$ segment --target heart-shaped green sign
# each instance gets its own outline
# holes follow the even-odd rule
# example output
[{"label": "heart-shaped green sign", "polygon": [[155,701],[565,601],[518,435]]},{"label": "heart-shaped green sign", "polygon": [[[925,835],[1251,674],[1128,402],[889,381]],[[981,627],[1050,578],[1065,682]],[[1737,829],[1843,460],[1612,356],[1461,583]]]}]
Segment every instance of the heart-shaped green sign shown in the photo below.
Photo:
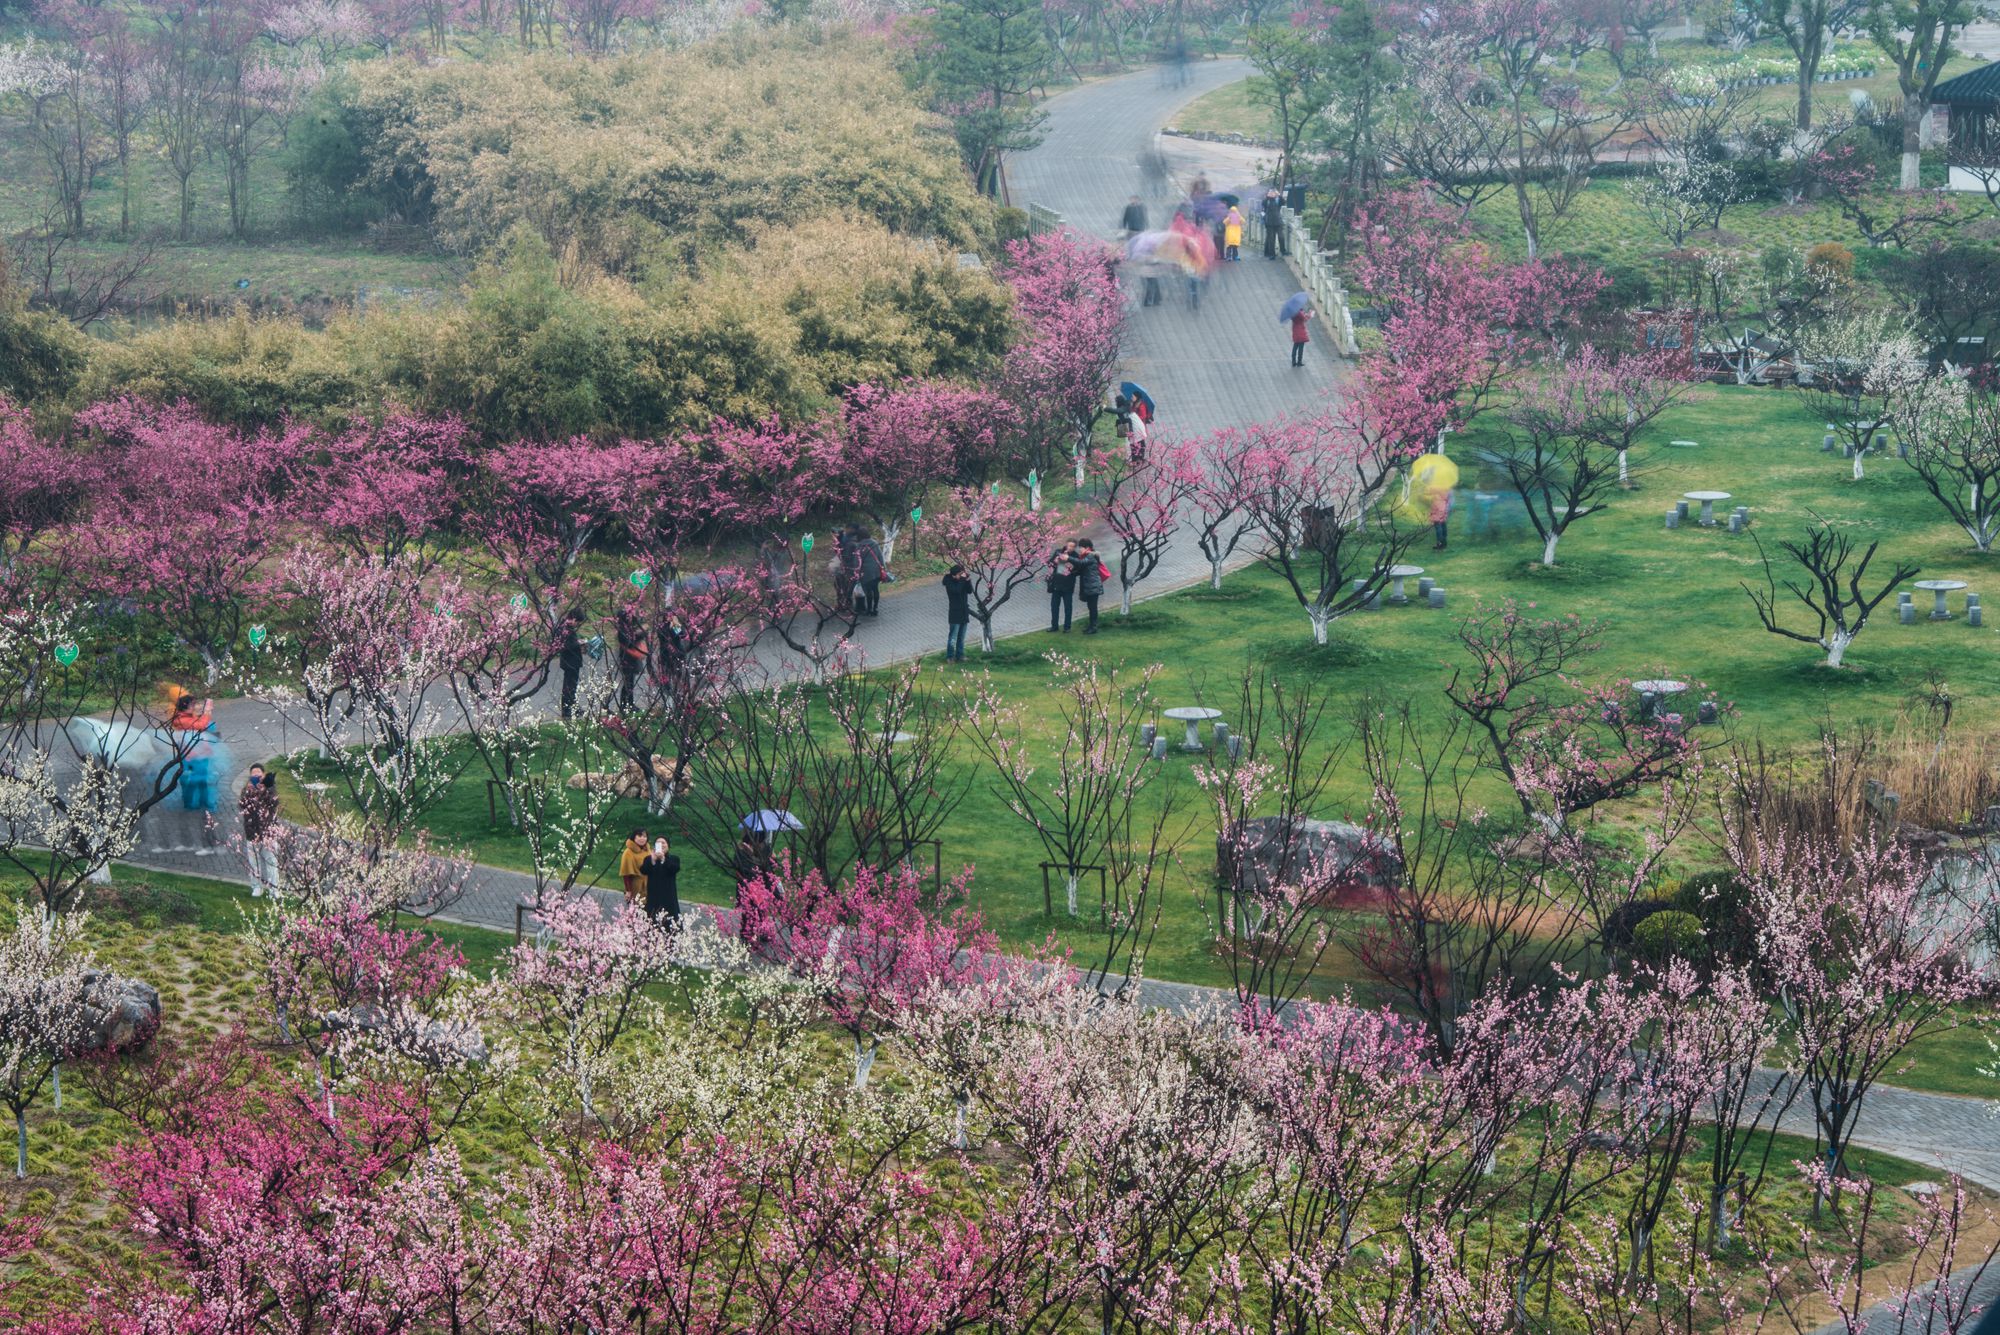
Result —
[{"label": "heart-shaped green sign", "polygon": [[248,627],[247,636],[250,646],[254,649],[261,648],[268,636],[267,628],[261,624]]},{"label": "heart-shaped green sign", "polygon": [[652,572],[644,568],[633,570],[628,577],[630,583],[635,587],[642,590],[649,586],[653,578]]},{"label": "heart-shaped green sign", "polygon": [[922,509],[920,505],[912,508],[910,516],[912,523],[920,523],[922,515]]},{"label": "heart-shaped green sign", "polygon": [[440,599],[434,606],[434,613],[438,616],[445,619],[452,619],[454,614]]},{"label": "heart-shaped green sign", "polygon": [[1028,485],[1031,489],[1039,486],[1039,475],[1037,470],[1031,470],[1026,480]]},{"label": "heart-shaped green sign", "polygon": [[529,607],[529,601],[526,595],[517,593],[510,600],[510,606],[518,611],[526,611]]},{"label": "heart-shaped green sign", "polygon": [[80,651],[79,646],[73,642],[65,642],[54,647],[53,653],[58,663],[66,667],[75,663],[79,657]]},{"label": "heart-shaped green sign", "polygon": [[809,532],[804,534],[801,540],[801,548],[804,553],[809,554],[812,550],[814,543],[814,535]]}]

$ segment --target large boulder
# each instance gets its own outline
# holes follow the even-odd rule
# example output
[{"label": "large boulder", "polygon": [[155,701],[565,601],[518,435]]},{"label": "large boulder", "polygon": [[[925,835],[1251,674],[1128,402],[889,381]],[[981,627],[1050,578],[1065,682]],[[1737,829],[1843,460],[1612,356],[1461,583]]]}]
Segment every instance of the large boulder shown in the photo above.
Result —
[{"label": "large boulder", "polygon": [[144,1045],[158,1030],[162,1015],[160,993],[150,985],[101,970],[91,970],[85,974],[85,1019],[87,1036],[80,1049],[85,1052],[124,1051]]},{"label": "large boulder", "polygon": [[1217,835],[1217,866],[1222,886],[1241,897],[1258,898],[1269,894],[1276,885],[1305,886],[1321,904],[1356,906],[1372,901],[1399,879],[1402,867],[1395,850],[1378,835],[1352,823],[1271,816],[1245,819]]}]

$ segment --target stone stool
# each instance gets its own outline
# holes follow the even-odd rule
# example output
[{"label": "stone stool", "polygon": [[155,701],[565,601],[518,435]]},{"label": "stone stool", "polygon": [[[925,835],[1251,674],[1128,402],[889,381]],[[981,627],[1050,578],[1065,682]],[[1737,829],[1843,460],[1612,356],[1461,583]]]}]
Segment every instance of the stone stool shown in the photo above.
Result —
[{"label": "stone stool", "polygon": [[1916,620],[1916,609],[1914,603],[1906,599],[1898,603],[1898,611],[1900,623],[1904,625],[1914,625]]},{"label": "stone stool", "polygon": [[1428,592],[1428,606],[1433,609],[1443,609],[1446,605],[1446,591],[1440,587],[1433,586]]},{"label": "stone stool", "polygon": [[1747,516],[1740,512],[1730,514],[1728,531],[1733,534],[1739,534],[1743,532],[1745,527]]},{"label": "stone stool", "polygon": [[1427,598],[1430,591],[1435,586],[1436,582],[1434,578],[1427,576],[1419,577],[1417,593],[1419,598]]},{"label": "stone stool", "polygon": [[1167,753],[1167,738],[1155,735],[1151,743],[1151,758],[1155,760],[1164,760]]},{"label": "stone stool", "polygon": [[1979,595],[1969,592],[1966,596],[1966,615],[1968,624],[1974,628],[1982,626],[1982,608]]},{"label": "stone stool", "polygon": [[1676,509],[1665,513],[1665,528],[1669,530],[1678,529],[1685,508],[1684,503]]},{"label": "stone stool", "polygon": [[1146,723],[1141,725],[1140,734],[1140,740],[1142,747],[1151,748],[1158,734],[1157,724]]},{"label": "stone stool", "polygon": [[1700,701],[1697,710],[1697,724],[1710,725],[1717,723],[1719,719],[1719,708],[1715,701]]},{"label": "stone stool", "polygon": [[1679,519],[1684,520],[1689,516],[1690,503],[1685,500],[1681,500],[1676,503],[1676,514]]}]

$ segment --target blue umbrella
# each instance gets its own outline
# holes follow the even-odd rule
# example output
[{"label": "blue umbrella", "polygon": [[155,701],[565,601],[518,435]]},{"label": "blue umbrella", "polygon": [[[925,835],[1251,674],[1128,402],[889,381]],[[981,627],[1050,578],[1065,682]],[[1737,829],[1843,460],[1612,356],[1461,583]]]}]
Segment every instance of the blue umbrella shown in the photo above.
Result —
[{"label": "blue umbrella", "polygon": [[1312,303],[1310,294],[1304,291],[1297,291],[1282,306],[1279,319],[1281,323],[1288,323]]},{"label": "blue umbrella", "polygon": [[790,812],[771,809],[760,809],[743,818],[741,824],[742,828],[768,834],[783,831],[795,832],[803,829],[802,823]]},{"label": "blue umbrella", "polygon": [[1156,414],[1157,406],[1151,395],[1140,385],[1135,382],[1127,381],[1120,383],[1119,392],[1130,401],[1143,402],[1149,414]]}]

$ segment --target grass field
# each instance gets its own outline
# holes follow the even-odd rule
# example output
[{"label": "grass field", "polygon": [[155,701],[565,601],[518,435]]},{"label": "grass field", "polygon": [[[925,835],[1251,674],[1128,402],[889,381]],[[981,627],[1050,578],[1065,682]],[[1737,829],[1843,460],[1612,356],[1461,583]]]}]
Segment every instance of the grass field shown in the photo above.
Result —
[{"label": "grass field", "polygon": [[[1506,503],[1496,503],[1486,532],[1476,531],[1478,503],[1462,496],[1450,551],[1415,555],[1449,594],[1445,613],[1416,606],[1356,614],[1335,624],[1330,645],[1316,649],[1305,617],[1279,582],[1257,568],[1231,574],[1219,593],[1200,588],[1146,601],[1092,639],[1037,634],[1007,641],[961,670],[933,663],[935,689],[951,689],[957,678],[989,674],[996,689],[1033,711],[1047,696],[1047,652],[1057,649],[1130,672],[1161,663],[1156,692],[1161,707],[1200,702],[1230,710],[1245,667],[1315,676],[1337,699],[1329,717],[1343,718],[1369,701],[1410,699],[1423,714],[1443,710],[1441,688],[1461,655],[1453,634],[1459,615],[1482,603],[1514,598],[1542,615],[1572,612],[1604,622],[1604,646],[1587,675],[1601,681],[1666,675],[1702,682],[1736,712],[1727,727],[1743,738],[1796,748],[1826,719],[1887,727],[1931,672],[1941,673],[1957,696],[1964,726],[1982,727],[2000,688],[1993,629],[1974,630],[1960,620],[1901,627],[1890,613],[1873,621],[1841,670],[1827,671],[1812,648],[1763,633],[1740,583],[1763,578],[1758,553],[1821,515],[1884,549],[1880,559],[1916,561],[1926,577],[1964,578],[1977,593],[1993,588],[1992,560],[1976,556],[1908,468],[1892,458],[1870,461],[1864,481],[1854,482],[1847,462],[1818,452],[1819,427],[1788,390],[1713,388],[1662,418],[1652,440],[1693,439],[1696,449],[1658,448],[1640,486],[1571,530],[1553,570],[1536,565],[1540,546]],[[1008,946],[1032,946],[1053,931],[1083,947],[1092,936],[1087,924],[1043,914],[1039,845],[982,778],[951,823],[943,847],[945,867],[975,866],[974,897]],[[1158,939],[1146,966],[1153,976],[1214,984],[1227,978],[1213,943],[1212,824],[1194,821],[1170,879]],[[431,815],[434,831],[482,862],[525,869],[528,854],[518,834],[489,825],[483,783],[475,774]],[[1665,531],[1661,517],[1683,490],[1719,488],[1753,509],[1752,536],[1694,528]],[[727,873],[688,856],[682,891],[701,901],[726,902],[734,889]],[[1345,768],[1327,815],[1359,815],[1365,803],[1359,772]],[[1199,811],[1187,759],[1173,751],[1161,787]],[[911,582],[892,596],[935,609],[942,624],[942,598],[932,585]],[[1680,848],[1681,872],[1717,861],[1714,849],[1696,838]],[[1320,983],[1330,990],[1356,981],[1351,962],[1335,954]],[[1453,453],[1471,463],[1485,434],[1478,429],[1453,439]],[[613,820],[614,827],[649,823],[634,803]],[[612,884],[615,842],[602,850],[601,883]]]},{"label": "grass field", "polygon": [[[250,234],[243,240],[230,238],[226,189],[220,160],[205,161],[193,176],[195,208],[189,241],[173,239],[178,219],[177,186],[160,158],[140,151],[133,158],[131,239],[118,238],[120,191],[116,166],[100,171],[86,200],[86,232],[65,254],[79,264],[115,262],[149,238],[158,248],[138,293],[148,301],[148,313],[182,304],[197,306],[248,301],[267,308],[355,300],[358,289],[415,289],[445,293],[455,290],[464,270],[463,262],[435,252],[423,239],[400,236],[379,243],[363,233],[323,233],[299,216],[286,194],[282,166],[274,152],[267,152],[252,164]],[[46,170],[27,134],[11,131],[0,135],[0,237],[41,229],[49,202]]]}]

